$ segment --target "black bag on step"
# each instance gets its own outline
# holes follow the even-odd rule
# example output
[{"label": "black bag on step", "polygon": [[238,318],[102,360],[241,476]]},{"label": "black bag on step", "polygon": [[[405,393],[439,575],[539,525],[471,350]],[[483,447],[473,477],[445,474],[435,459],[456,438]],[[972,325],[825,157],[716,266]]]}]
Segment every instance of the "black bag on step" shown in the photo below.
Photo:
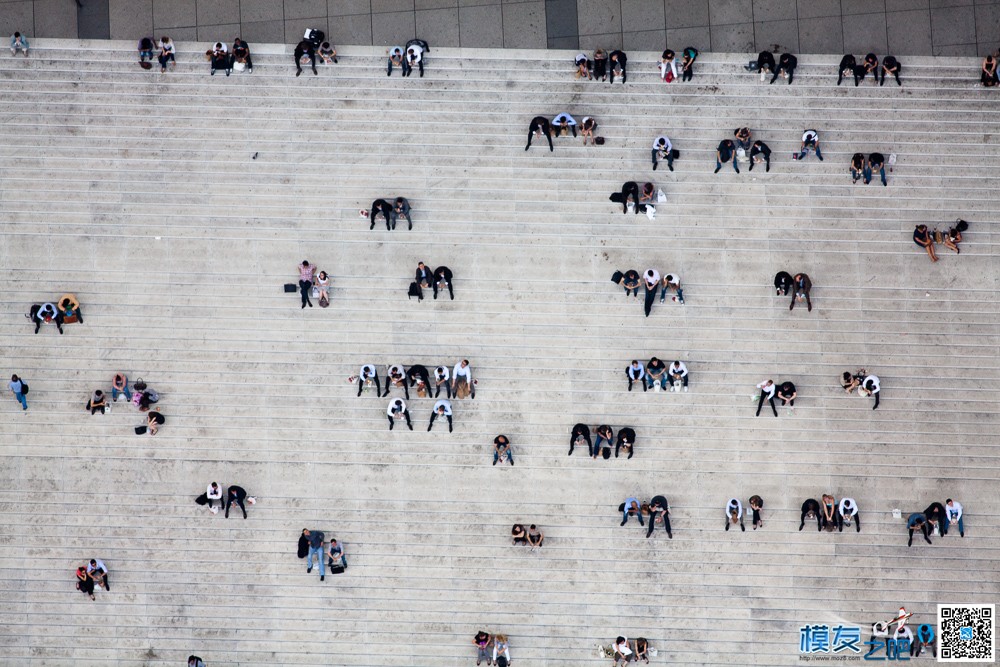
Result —
[{"label": "black bag on step", "polygon": [[408,293],[408,298],[417,297],[422,300],[422,293],[421,288],[417,282],[411,282],[409,286]]}]

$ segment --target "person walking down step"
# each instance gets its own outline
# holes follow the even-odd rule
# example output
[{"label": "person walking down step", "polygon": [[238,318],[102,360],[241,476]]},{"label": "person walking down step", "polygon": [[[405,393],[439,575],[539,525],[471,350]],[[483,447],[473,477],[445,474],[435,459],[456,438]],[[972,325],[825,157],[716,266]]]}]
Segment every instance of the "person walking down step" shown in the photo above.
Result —
[{"label": "person walking down step", "polygon": [[313,566],[313,559],[315,555],[318,562],[320,573],[320,581],[325,581],[325,571],[324,552],[323,548],[325,541],[325,534],[319,530],[304,529],[303,534],[309,538],[309,548],[307,560],[307,574],[311,573]]},{"label": "person walking down step", "polygon": [[759,392],[759,399],[755,417],[759,415],[765,399],[769,402],[775,417],[778,416],[774,401],[774,397],[777,390],[773,380],[769,379],[755,386]]},{"label": "person walking down step", "polygon": [[22,411],[25,411],[29,408],[26,400],[26,395],[28,392],[28,385],[22,381],[20,377],[16,374],[13,374],[9,383],[8,382],[8,387],[12,394],[22,407]]}]

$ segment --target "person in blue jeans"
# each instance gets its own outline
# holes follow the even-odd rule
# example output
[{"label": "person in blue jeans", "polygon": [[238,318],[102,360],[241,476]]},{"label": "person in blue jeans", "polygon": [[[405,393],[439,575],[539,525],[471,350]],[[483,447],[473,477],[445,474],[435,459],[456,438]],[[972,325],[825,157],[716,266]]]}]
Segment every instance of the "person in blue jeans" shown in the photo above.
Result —
[{"label": "person in blue jeans", "polygon": [[119,394],[124,394],[127,401],[132,402],[132,393],[129,388],[127,376],[123,373],[116,373],[113,380],[112,393],[112,400],[117,402]]},{"label": "person in blue jeans", "polygon": [[9,388],[22,407],[22,410],[27,410],[28,408],[25,395],[27,388],[25,384],[20,379],[18,375],[13,374],[8,385]]},{"label": "person in blue jeans", "polygon": [[802,137],[800,152],[797,157],[798,161],[804,159],[812,149],[820,161],[824,161],[820,149],[820,144],[817,131],[813,129],[807,129],[804,133]]},{"label": "person in blue jeans", "polygon": [[949,498],[946,501],[946,509],[947,521],[949,525],[957,523],[959,529],[960,537],[964,537],[963,505]]},{"label": "person in blue jeans", "polygon": [[335,538],[331,538],[328,551],[329,561],[329,566],[331,569],[339,565],[346,569],[347,567],[346,555],[342,547]]},{"label": "person in blue jeans", "polygon": [[309,549],[307,561],[307,574],[312,572],[313,564],[313,556],[317,558],[320,570],[320,580],[325,581],[325,566],[323,546],[326,537],[322,531],[305,529],[303,533],[309,540]]},{"label": "person in blue jeans", "polygon": [[656,357],[652,357],[646,365],[646,380],[649,388],[653,388],[657,381],[659,383],[659,390],[665,390],[667,385],[667,372],[666,365]]},{"label": "person in blue jeans", "polygon": [[506,436],[501,434],[496,437],[494,441],[495,449],[494,454],[493,465],[495,466],[502,458],[506,458],[512,467],[514,465],[512,449],[509,440]]},{"label": "person in blue jeans", "polygon": [[880,175],[883,186],[887,186],[887,182],[885,172],[885,157],[880,153],[875,152],[870,154],[868,161],[868,165],[864,173],[865,179],[865,184],[869,184],[872,179],[873,174],[876,170]]},{"label": "person in blue jeans", "polygon": [[612,428],[607,425],[600,425],[596,430],[596,438],[592,449],[591,456],[595,459],[602,454],[602,449],[601,445],[602,441],[607,445],[609,457],[610,455],[610,448],[612,444],[614,435]]},{"label": "person in blue jeans", "polygon": [[635,515],[641,525],[644,526],[644,522],[642,518],[641,507],[637,499],[633,497],[626,499],[622,506],[623,516],[622,523],[619,525],[624,526],[627,522],[630,516]]}]

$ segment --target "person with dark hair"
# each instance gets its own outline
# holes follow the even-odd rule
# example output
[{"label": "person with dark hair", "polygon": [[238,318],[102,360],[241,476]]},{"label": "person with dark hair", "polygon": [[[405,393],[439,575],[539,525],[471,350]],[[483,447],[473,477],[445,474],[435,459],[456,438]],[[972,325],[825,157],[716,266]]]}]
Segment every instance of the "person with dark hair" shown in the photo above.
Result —
[{"label": "person with dark hair", "polygon": [[248,73],[253,73],[253,65],[249,45],[239,37],[235,37],[232,48],[232,66],[238,63],[243,65]]},{"label": "person with dark hair", "polygon": [[646,317],[649,317],[660,283],[660,274],[656,269],[650,268],[645,272],[643,277],[645,290],[644,297],[644,312]]},{"label": "person with dark hair", "polygon": [[649,656],[648,652],[649,650],[648,639],[639,636],[633,643],[634,656],[633,660],[637,662],[641,659],[648,664],[649,662]]},{"label": "person with dark hair", "polygon": [[749,157],[750,162],[749,167],[749,171],[753,170],[755,163],[764,162],[766,166],[764,171],[769,172],[770,166],[771,149],[764,141],[756,140],[750,148]]},{"label": "person with dark hair", "polygon": [[641,525],[645,526],[641,512],[641,506],[636,497],[630,497],[620,506],[619,511],[623,511],[623,517],[620,526],[625,526],[630,516],[635,516]]},{"label": "person with dark hair", "polygon": [[381,386],[375,365],[371,364],[364,364],[361,368],[357,377],[358,389],[357,397],[361,397],[362,392],[374,384],[376,391],[376,396],[381,396]]},{"label": "person with dark hair", "polygon": [[858,374],[853,374],[849,371],[845,371],[842,375],[841,380],[841,384],[847,394],[852,393],[854,389],[860,386],[862,378],[866,376],[862,369]]},{"label": "person with dark hair", "polygon": [[721,169],[722,165],[732,160],[734,170],[739,174],[738,162],[736,158],[736,147],[734,143],[731,139],[724,139],[719,144],[717,148],[717,161],[714,173],[718,173]]},{"label": "person with dark hair", "polygon": [[811,519],[815,518],[817,522],[817,530],[821,531],[823,526],[822,523],[820,505],[815,499],[810,498],[803,502],[801,509],[799,532],[803,529],[806,519]]},{"label": "person with dark hair", "polygon": [[630,459],[634,456],[634,448],[636,437],[635,431],[631,428],[625,428],[619,429],[615,450],[615,457],[619,457],[619,453],[622,449],[628,454],[627,458]]},{"label": "person with dark hair", "polygon": [[627,56],[622,50],[614,50],[609,55],[610,84],[613,84],[616,71],[621,75],[622,84],[625,84],[627,80]]},{"label": "person with dark hair", "polygon": [[592,145],[597,145],[593,134],[598,125],[596,120],[592,117],[586,116],[582,119],[581,134],[584,140],[584,146],[587,146],[589,140]]},{"label": "person with dark hair", "polygon": [[921,513],[913,513],[907,518],[908,536],[908,547],[912,547],[912,540],[914,531],[918,529],[928,544],[932,544],[929,535],[930,531],[927,522],[927,517]]},{"label": "person with dark hair", "polygon": [[211,51],[210,59],[211,63],[211,75],[214,76],[215,72],[220,69],[225,71],[227,76],[231,76],[232,66],[232,61],[227,46],[221,42],[217,42]]},{"label": "person with dark hair", "polygon": [[81,565],[76,570],[75,574],[77,579],[76,589],[89,596],[91,600],[95,600],[96,598],[94,594],[94,581],[90,576],[87,571],[86,565]]},{"label": "person with dark hair", "polygon": [[453,272],[446,266],[438,266],[434,272],[433,293],[433,298],[437,300],[439,288],[442,291],[447,288],[451,300],[454,300],[453,279]]},{"label": "person with dark hair", "polygon": [[666,49],[662,52],[660,66],[660,78],[669,83],[678,77],[677,61],[675,52],[670,49]]},{"label": "person with dark hair", "polygon": [[847,54],[843,56],[838,69],[838,78],[837,85],[839,86],[846,75],[855,77],[855,84],[857,87],[859,80],[855,74],[855,70],[857,63],[855,56],[852,54]]},{"label": "person with dark hair", "polygon": [[743,532],[745,532],[745,526],[743,522],[743,507],[741,502],[736,498],[731,498],[728,502],[725,510],[726,520],[724,527],[727,532],[732,525],[738,524]]},{"label": "person with dark hair", "polygon": [[[608,425],[599,425],[596,430],[596,435],[591,453],[592,458],[596,459],[600,453],[604,459],[609,459],[611,455],[611,445],[613,441],[614,435],[612,428]],[[604,444],[603,448],[601,445],[602,441]]]},{"label": "person with dark hair", "polygon": [[698,50],[695,48],[690,46],[685,48],[683,52],[682,69],[682,81],[690,81],[693,79],[694,69],[694,64],[698,56]]},{"label": "person with dark hair", "polygon": [[416,268],[414,278],[414,283],[417,285],[420,292],[420,298],[423,299],[423,289],[431,288],[432,284],[432,270],[421,261]]},{"label": "person with dark hair", "polygon": [[397,219],[400,217],[404,217],[407,221],[409,230],[412,230],[412,220],[410,216],[411,209],[408,200],[405,198],[400,196],[395,199],[392,210],[392,229],[395,229]]},{"label": "person with dark hair", "polygon": [[767,400],[772,408],[775,417],[778,416],[774,401],[774,397],[777,389],[772,379],[768,379],[756,386],[760,393],[756,414],[756,416],[759,416],[764,401]]},{"label": "person with dark hair", "polygon": [[811,150],[815,151],[817,157],[821,162],[823,159],[820,148],[820,142],[818,136],[818,132],[814,129],[807,129],[803,134],[800,149],[796,159],[803,160]]},{"label": "person with dark hair", "polygon": [[379,198],[374,200],[366,216],[370,221],[370,231],[374,228],[377,215],[382,215],[386,224],[386,229],[391,231],[393,229],[394,213],[393,206],[384,199]]},{"label": "person with dark hair", "polygon": [[628,382],[628,391],[631,392],[634,384],[639,383],[642,387],[644,392],[647,391],[647,385],[644,381],[645,375],[643,364],[637,360],[632,360],[631,364],[627,366],[625,370]]},{"label": "person with dark hair", "polygon": [[689,372],[685,363],[679,360],[675,360],[668,368],[668,373],[671,385],[670,392],[676,392],[681,390],[686,393],[688,391],[689,379]]},{"label": "person with dark hair", "polygon": [[923,513],[926,517],[928,522],[928,533],[933,533],[935,528],[937,528],[941,537],[947,536],[948,522],[947,512],[944,506],[939,502],[935,501],[926,508]]},{"label": "person with dark hair", "polygon": [[413,428],[409,412],[405,403],[402,399],[393,399],[390,403],[387,409],[387,416],[389,423],[389,431],[393,430],[394,426],[394,420],[400,417],[404,418],[409,429],[412,431]]},{"label": "person with dark hair", "polygon": [[108,577],[108,570],[104,563],[99,559],[91,559],[86,569],[87,573],[95,583],[106,591],[110,593],[110,587]]},{"label": "person with dark hair", "polygon": [[299,284],[301,299],[301,307],[303,310],[306,306],[313,307],[310,298],[310,294],[314,279],[316,267],[310,264],[307,259],[303,261],[298,267],[300,273]]},{"label": "person with dark hair", "polygon": [[398,46],[393,46],[388,50],[387,69],[387,76],[391,76],[394,67],[398,67],[405,72],[402,47]]},{"label": "person with dark hair", "polygon": [[754,495],[749,498],[748,504],[752,512],[752,525],[754,530],[763,525],[761,515],[761,511],[763,507],[763,501],[760,495]]},{"label": "person with dark hair", "polygon": [[8,388],[22,407],[22,411],[26,411],[28,407],[26,400],[27,386],[16,374],[13,374],[9,383],[8,384]]},{"label": "person with dark hair", "polygon": [[793,285],[793,280],[792,275],[785,271],[781,271],[775,274],[773,283],[778,296],[787,296],[791,290]]},{"label": "person with dark hair", "polygon": [[556,116],[551,123],[554,133],[557,137],[561,136],[565,136],[571,131],[574,138],[577,138],[577,122],[569,113],[563,112]]},{"label": "person with dark hair", "polygon": [[614,646],[614,660],[613,667],[618,667],[619,662],[621,662],[622,667],[625,667],[629,661],[633,660],[633,653],[629,646],[627,638],[620,636],[616,638]]},{"label": "person with dark hair", "polygon": [[596,49],[593,58],[593,77],[595,80],[599,77],[601,81],[605,81],[607,78],[607,53],[602,49]]},{"label": "person with dark hair", "polygon": [[665,273],[662,280],[662,286],[660,296],[660,303],[664,303],[667,294],[669,290],[673,290],[677,293],[671,297],[673,301],[683,305],[684,303],[683,294],[683,290],[681,286],[679,274],[675,273]]},{"label": "person with dark hair", "polygon": [[933,657],[937,658],[937,644],[933,626],[927,623],[919,625],[915,639],[911,645],[910,654],[914,657],[919,657],[923,651],[930,649]]},{"label": "person with dark hair", "polygon": [[194,655],[190,655],[188,659],[188,667],[206,667],[204,661],[199,657]]},{"label": "person with dark hair", "polygon": [[927,226],[923,224],[917,224],[913,234],[913,240],[915,244],[924,248],[933,262],[938,261],[934,248],[934,239],[928,230]]},{"label": "person with dark hair", "polygon": [[737,151],[741,150],[745,152],[750,149],[752,141],[752,135],[751,130],[747,127],[734,129],[734,138]]},{"label": "person with dark hair", "polygon": [[450,379],[450,371],[447,366],[437,366],[434,373],[435,394],[433,398],[438,398],[441,392],[442,386],[443,386],[446,392],[446,396],[449,400],[452,397]]},{"label": "person with dark hair", "polygon": [[793,295],[790,303],[789,310],[793,310],[796,300],[805,300],[807,304],[807,311],[811,313],[811,302],[810,297],[811,285],[811,281],[808,275],[804,273],[798,273],[793,278]]},{"label": "person with dark hair", "polygon": [[623,184],[620,192],[616,192],[609,196],[609,200],[615,203],[620,203],[623,207],[623,214],[627,214],[628,210],[628,203],[630,199],[633,202],[635,215],[640,212],[640,193],[638,183],[634,181],[628,181]]},{"label": "person with dark hair", "polygon": [[309,549],[307,553],[307,574],[311,573],[313,566],[313,561],[314,555],[318,563],[320,574],[320,581],[325,581],[325,573],[324,552],[323,548],[325,541],[325,535],[323,531],[306,529],[303,533],[309,540]]},{"label": "person with dark hair", "polygon": [[788,85],[792,83],[794,76],[794,71],[797,65],[797,57],[789,53],[783,53],[779,59],[778,64],[770,83],[773,84],[780,75],[788,79]]},{"label": "person with dark hair", "polygon": [[96,390],[86,405],[86,409],[90,410],[92,415],[96,414],[99,411],[104,413],[107,406],[107,400],[102,390]]},{"label": "person with dark hair", "polygon": [[575,79],[585,78],[591,81],[593,78],[592,73],[593,63],[587,56],[585,53],[578,53],[574,60],[576,70]]},{"label": "person with dark hair", "polygon": [[756,63],[756,67],[760,74],[760,81],[763,82],[766,74],[771,74],[776,72],[776,66],[773,54],[769,50],[764,50],[759,53]]},{"label": "person with dark hair", "polygon": [[323,41],[318,50],[318,54],[325,65],[338,63],[336,49],[331,45],[329,41]]},{"label": "person with dark hair", "polygon": [[850,526],[853,521],[856,528],[856,532],[860,533],[860,519],[858,507],[856,501],[851,498],[842,498],[839,505],[838,512],[840,518],[839,523],[839,531],[842,532],[845,525]]},{"label": "person with dark hair", "polygon": [[150,436],[154,436],[158,433],[159,429],[165,422],[165,416],[159,412],[154,410],[150,410],[147,415],[147,424],[146,429]]},{"label": "person with dark hair", "polygon": [[873,84],[877,84],[879,79],[878,70],[879,62],[877,57],[874,53],[870,53],[865,56],[863,63],[859,66],[860,70],[856,69],[855,72],[856,82],[858,79],[858,74],[860,74],[860,80],[863,80],[868,74],[872,74],[874,78]]},{"label": "person with dark hair", "polygon": [[424,77],[424,54],[425,48],[421,40],[410,40],[407,44],[404,58],[403,75],[405,78],[411,75],[415,65],[418,69],[420,78]]},{"label": "person with dark hair", "polygon": [[463,359],[454,366],[451,373],[452,377],[452,384],[451,389],[452,393],[456,399],[463,399],[469,397],[474,400],[475,398],[475,383],[472,377],[470,363],[468,359]]},{"label": "person with dark hair", "polygon": [[638,289],[641,282],[641,278],[638,272],[634,269],[630,269],[623,274],[622,283],[627,297],[631,291],[636,299],[638,295]]},{"label": "person with dark hair", "polygon": [[531,524],[528,529],[527,537],[529,546],[533,548],[537,548],[541,547],[544,541],[544,534],[539,530],[535,524]]},{"label": "person with dark hair", "polygon": [[486,659],[488,665],[490,665],[491,659],[490,654],[488,650],[491,644],[493,639],[491,635],[484,631],[479,631],[475,636],[472,641],[477,650],[477,659],[476,666],[480,665],[482,659]]},{"label": "person with dark hair", "polygon": [[447,419],[449,432],[453,432],[453,416],[451,404],[448,400],[440,399],[435,405],[431,415],[427,431],[431,431],[434,422],[437,417],[443,417]]},{"label": "person with dark hair", "polygon": [[239,486],[235,485],[229,485],[227,493],[227,497],[224,516],[228,519],[230,508],[233,503],[237,504],[243,513],[244,519],[248,519],[247,511],[244,502],[245,500],[251,504],[255,503],[253,499],[248,500],[246,490]]},{"label": "person with dark hair", "polygon": [[840,526],[840,518],[838,513],[837,506],[834,496],[827,494],[823,494],[821,498],[822,502],[821,507],[821,519],[822,527],[828,531],[832,531]]},{"label": "person with dark hair", "polygon": [[646,364],[645,371],[647,387],[650,388],[656,386],[656,391],[666,389],[668,378],[666,365],[654,355]]},{"label": "person with dark hair", "polygon": [[881,77],[879,85],[884,86],[886,75],[888,74],[893,76],[900,87],[901,87],[900,73],[901,69],[901,65],[895,57],[890,55],[883,58]]},{"label": "person with dark hair", "polygon": [[543,136],[547,138],[551,153],[554,149],[552,139],[552,131],[550,122],[545,116],[538,116],[533,118],[529,126],[527,143],[525,148],[525,152],[531,147],[531,143],[534,136]]},{"label": "person with dark hair", "polygon": [[153,58],[153,51],[154,47],[153,38],[146,36],[138,40],[137,49],[140,58],[139,62],[142,63],[151,62]]},{"label": "person with dark hair", "polygon": [[861,395],[866,396],[874,396],[875,400],[872,410],[876,410],[878,408],[880,401],[880,382],[878,376],[874,375],[868,375],[862,380],[858,390]]},{"label": "person with dark hair", "polygon": [[949,526],[954,523],[958,525],[960,537],[964,537],[963,506],[958,502],[950,498],[949,497],[946,501],[947,522]]},{"label": "person with dark hair", "polygon": [[583,423],[576,423],[572,429],[570,439],[570,445],[568,455],[572,456],[575,446],[586,444],[588,448],[588,453],[595,459],[597,453],[592,443],[590,430],[589,426]]},{"label": "person with dark hair", "polygon": [[522,524],[514,524],[512,528],[512,544],[516,546],[517,544],[527,545],[527,532]]},{"label": "person with dark hair", "polygon": [[981,69],[981,84],[985,87],[995,87],[1000,81],[998,77],[998,63],[996,58],[992,54],[985,56]]},{"label": "person with dark hair", "polygon": [[869,184],[875,171],[879,172],[883,186],[887,186],[887,182],[885,172],[885,157],[880,153],[874,152],[870,154],[868,161],[868,167],[866,177],[865,184]]},{"label": "person with dark hair", "polygon": [[866,185],[870,180],[867,160],[863,153],[855,153],[852,157],[850,165],[850,172],[852,179],[852,183],[856,184],[858,180],[864,178]]},{"label": "person with dark hair", "polygon": [[300,76],[302,72],[302,64],[308,58],[315,76],[319,74],[316,65],[316,47],[312,42],[304,39],[297,44],[294,51],[294,56],[296,68],[296,77]]},{"label": "person with dark hair", "polygon": [[494,453],[493,466],[497,465],[498,462],[505,461],[509,461],[510,465],[514,465],[513,455],[510,441],[507,436],[500,434],[494,440]]},{"label": "person with dark hair", "polygon": [[788,406],[792,411],[794,408],[794,401],[797,395],[796,386],[790,381],[785,381],[777,388],[777,396],[782,402],[782,407]]},{"label": "person with dark hair", "polygon": [[648,538],[652,535],[656,522],[662,522],[669,539],[672,539],[672,533],[669,516],[669,507],[667,499],[662,495],[656,495],[650,501],[648,506],[649,514],[649,525],[646,537]]},{"label": "person with dark hair", "polygon": [[673,172],[673,154],[672,145],[669,139],[666,135],[660,135],[654,139],[651,153],[653,170],[657,169],[659,159],[665,159],[669,170]]},{"label": "person with dark hair", "polygon": [[60,334],[64,333],[63,327],[64,319],[63,315],[56,307],[53,303],[47,302],[40,305],[33,305],[30,310],[29,315],[30,319],[34,321],[35,325],[35,335],[39,332],[42,323],[55,323]]},{"label": "person with dark hair", "polygon": [[956,223],[955,227],[950,228],[944,236],[943,240],[943,244],[950,249],[960,254],[960,249],[958,245],[962,240],[962,233],[968,229],[968,224],[966,221],[959,219]]},{"label": "person with dark hair", "polygon": [[382,397],[388,396],[391,389],[395,387],[403,389],[406,400],[409,400],[408,389],[408,385],[406,381],[406,372],[403,366],[399,364],[394,364],[387,367],[386,387]]},{"label": "person with dark hair", "polygon": [[[205,500],[210,513],[217,514],[220,509],[224,509],[224,504],[222,488],[216,481],[212,481],[206,488]],[[214,503],[217,499],[219,503],[219,508],[215,507]]]}]

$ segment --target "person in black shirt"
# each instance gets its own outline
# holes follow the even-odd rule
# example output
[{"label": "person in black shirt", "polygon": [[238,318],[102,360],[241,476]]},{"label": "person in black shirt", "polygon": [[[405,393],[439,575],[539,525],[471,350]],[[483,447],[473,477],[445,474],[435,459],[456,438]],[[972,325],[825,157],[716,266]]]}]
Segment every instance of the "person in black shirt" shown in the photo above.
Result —
[{"label": "person in black shirt", "polygon": [[926,517],[928,522],[927,533],[932,534],[935,526],[939,527],[940,536],[943,537],[947,535],[948,525],[948,520],[945,508],[940,502],[933,502],[925,509],[923,513]]},{"label": "person in black shirt", "polygon": [[735,146],[733,141],[729,139],[722,140],[717,148],[717,165],[714,173],[718,173],[723,164],[732,160],[734,169],[739,174],[739,170],[735,154]]},{"label": "person in black shirt", "polygon": [[879,78],[878,73],[878,68],[879,62],[877,57],[874,53],[870,53],[865,56],[863,63],[859,67],[863,68],[860,70],[856,68],[855,72],[856,83],[860,73],[860,80],[863,80],[868,74],[872,74],[875,77],[873,83],[877,83]]},{"label": "person in black shirt", "polygon": [[793,294],[789,309],[791,311],[794,307],[796,299],[805,299],[807,304],[807,310],[811,313],[811,302],[810,297],[811,285],[811,281],[808,275],[803,273],[799,273],[794,276],[793,281]]},{"label": "person in black shirt", "polygon": [[736,147],[745,151],[750,150],[752,135],[750,130],[747,126],[734,130],[734,136]]},{"label": "person in black shirt", "polygon": [[628,210],[628,202],[630,197],[634,205],[635,214],[639,214],[640,193],[638,184],[634,181],[628,181],[623,184],[620,193],[614,193],[608,198],[612,201],[623,205],[623,214],[627,214]]},{"label": "person in black shirt", "polygon": [[780,271],[775,275],[774,284],[778,296],[787,296],[792,286],[793,282],[792,276],[788,272]]},{"label": "person in black shirt", "polygon": [[785,53],[780,56],[779,63],[770,82],[772,85],[780,74],[788,79],[788,83],[791,84],[794,76],[794,71],[797,65],[797,57],[789,53]]},{"label": "person in black shirt", "polygon": [[698,50],[691,46],[684,48],[682,63],[682,82],[692,80],[694,71],[693,67],[698,55]]},{"label": "person in black shirt", "polygon": [[609,56],[610,64],[610,83],[613,84],[616,70],[620,72],[623,84],[625,84],[627,79],[627,55],[622,51],[616,50],[611,52]]},{"label": "person in black shirt", "polygon": [[318,71],[316,65],[316,52],[314,44],[306,39],[298,43],[294,51],[294,55],[296,67],[296,77],[300,76],[302,72],[301,66],[303,57],[307,56],[310,60],[312,69],[314,75],[318,75]]},{"label": "person in black shirt", "polygon": [[240,62],[245,64],[248,73],[253,73],[253,65],[249,47],[246,42],[239,38],[235,38],[232,49],[232,53],[234,62]]},{"label": "person in black shirt", "polygon": [[763,161],[766,165],[765,171],[769,173],[771,151],[767,144],[762,141],[758,140],[753,143],[749,153],[750,161],[749,171],[752,171],[755,163]]},{"label": "person in black shirt", "polygon": [[385,221],[387,230],[392,230],[391,224],[394,216],[392,205],[383,199],[378,199],[373,202],[369,211],[370,226],[370,230],[374,228],[376,217],[381,214]]},{"label": "person in black shirt", "polygon": [[[425,389],[426,397],[430,397],[430,390],[431,384],[428,370],[424,365],[417,364],[410,367],[406,372],[406,376],[409,381],[409,386],[413,387],[417,385],[420,380],[423,384]],[[419,386],[418,388],[418,397],[419,395]]]},{"label": "person in black shirt", "polygon": [[757,60],[757,68],[760,73],[760,78],[763,82],[765,75],[765,73],[770,74],[775,72],[775,62],[773,54],[769,51],[760,51]]},{"label": "person in black shirt", "polygon": [[814,499],[808,499],[802,504],[801,509],[800,524],[799,531],[803,530],[804,524],[806,519],[811,519],[815,517],[817,522],[817,530],[821,532],[822,528],[820,506],[818,502]]},{"label": "person in black shirt", "polygon": [[885,160],[884,156],[880,153],[875,152],[870,154],[868,164],[867,178],[865,182],[866,184],[870,183],[872,176],[875,171],[879,172],[883,186],[887,186],[884,164]]},{"label": "person in black shirt", "polygon": [[155,436],[160,428],[165,422],[165,418],[159,411],[149,411],[147,414],[147,431],[151,436]]},{"label": "person in black shirt", "polygon": [[777,397],[782,400],[783,407],[785,406],[794,407],[794,401],[797,395],[796,388],[794,384],[788,380],[778,386],[777,393]]},{"label": "person in black shirt", "polygon": [[225,509],[225,518],[228,518],[231,505],[235,502],[243,512],[244,519],[247,519],[247,511],[244,502],[247,497],[247,493],[242,487],[233,485],[228,487],[227,499]]},{"label": "person in black shirt", "polygon": [[[857,63],[855,56],[852,54],[845,54],[840,62],[838,73],[838,80],[837,85],[840,85],[846,73],[854,76]],[[855,75],[855,84],[857,85],[859,81]]]},{"label": "person in black shirt", "polygon": [[624,286],[627,297],[631,290],[637,299],[638,294],[638,290],[641,280],[639,273],[634,270],[628,270],[623,276],[622,283]]},{"label": "person in black shirt", "polygon": [[408,229],[412,231],[412,220],[410,216],[410,212],[411,208],[407,199],[403,197],[397,197],[394,202],[392,217],[392,229],[395,229],[397,219],[400,217],[404,217],[408,223]]},{"label": "person in black shirt", "polygon": [[597,49],[594,54],[593,63],[593,75],[594,79],[600,78],[603,82],[607,77],[607,55],[603,49]]},{"label": "person in black shirt", "polygon": [[439,266],[434,272],[433,293],[434,299],[437,299],[439,287],[442,290],[447,287],[451,300],[454,300],[453,281],[453,273],[447,266]]},{"label": "person in black shirt", "polygon": [[887,56],[883,59],[880,86],[884,85],[886,74],[893,75],[898,85],[901,86],[901,81],[899,76],[901,69],[901,65],[895,57],[891,56]]},{"label": "person in black shirt", "polygon": [[623,447],[628,454],[627,458],[631,459],[634,454],[634,448],[636,436],[634,430],[630,428],[623,428],[619,430],[618,437],[616,442],[615,455],[616,459],[619,455],[619,452]]},{"label": "person in black shirt", "polygon": [[869,183],[870,179],[867,161],[863,153],[855,153],[852,157],[850,168],[850,172],[854,185],[859,179],[864,178],[865,185]]},{"label": "person in black shirt", "polygon": [[760,513],[763,507],[763,499],[758,495],[754,495],[749,498],[749,506],[752,512],[752,518],[753,530],[755,530],[759,527],[762,527],[762,519]]},{"label": "person in black shirt", "polygon": [[525,151],[529,150],[534,134],[544,135],[548,140],[550,152],[554,151],[552,139],[552,132],[550,123],[548,119],[542,116],[534,117],[529,126],[528,139]]},{"label": "person in black shirt", "polygon": [[572,455],[576,444],[581,444],[585,441],[588,447],[588,453],[594,456],[593,446],[589,426],[582,423],[577,423],[572,430],[570,440],[570,447],[568,455]]},{"label": "person in black shirt", "polygon": [[924,248],[933,262],[938,261],[934,249],[934,240],[928,230],[926,225],[921,224],[916,226],[913,235],[913,239],[916,244]]},{"label": "person in black shirt", "polygon": [[649,525],[646,537],[648,538],[652,535],[657,519],[662,518],[665,530],[669,539],[672,539],[672,532],[669,517],[669,508],[667,499],[661,495],[657,495],[651,499],[648,506],[650,514],[649,519]]}]

